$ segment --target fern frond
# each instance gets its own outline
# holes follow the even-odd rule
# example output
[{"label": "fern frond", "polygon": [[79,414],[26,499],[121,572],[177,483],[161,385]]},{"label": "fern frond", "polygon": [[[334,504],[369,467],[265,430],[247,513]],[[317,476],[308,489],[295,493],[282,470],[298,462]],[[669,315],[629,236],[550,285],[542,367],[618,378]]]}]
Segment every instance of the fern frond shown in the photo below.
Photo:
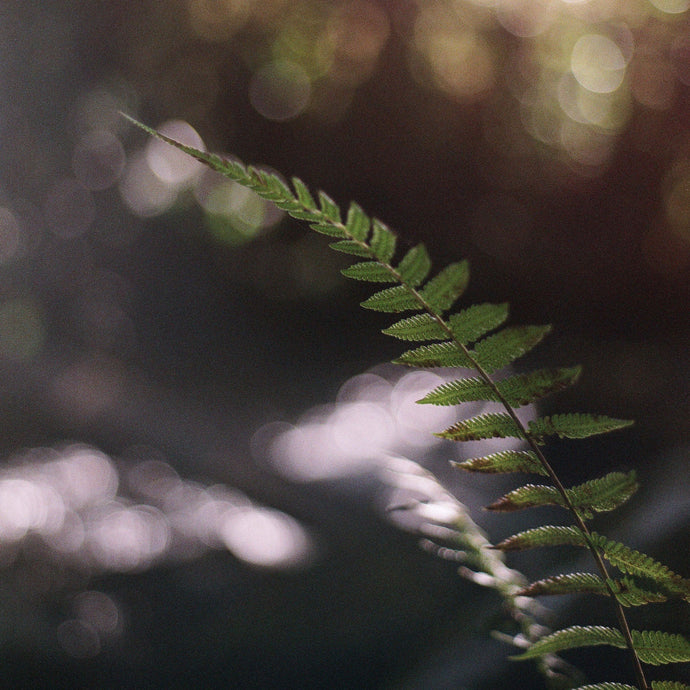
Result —
[{"label": "fern frond", "polygon": [[342,240],[328,244],[331,248],[342,253],[348,254],[364,258],[372,258],[373,254],[371,248],[357,241],[351,240]]},{"label": "fern frond", "polygon": [[[624,649],[627,645],[622,634],[619,630],[602,626],[574,626],[560,630],[540,639],[534,643],[522,654],[512,657],[517,660],[529,659],[552,653],[558,653],[566,649],[602,645],[608,645]],[[635,650],[641,660],[645,663],[656,665],[690,661],[690,642],[681,635],[654,631],[633,631],[631,633]]]},{"label": "fern frond", "polygon": [[626,577],[619,579],[609,579],[608,586],[598,575],[591,573],[573,573],[554,576],[532,583],[519,593],[526,596],[557,595],[575,593],[584,593],[609,596],[609,587],[614,593],[618,601],[624,606],[639,606],[651,603],[660,603],[674,597],[674,593],[668,591],[661,585],[649,580],[638,580],[632,577]]},{"label": "fern frond", "polygon": [[503,399],[515,407],[531,403],[544,396],[572,385],[580,374],[580,366],[567,369],[543,369],[527,374],[513,376],[498,382],[493,386],[480,378],[468,378],[447,382],[434,389],[418,402],[422,404],[447,405],[455,405],[463,402],[484,400],[499,402]]},{"label": "fern frond", "polygon": [[[318,233],[329,237],[340,238],[346,238],[347,235],[342,225],[337,225],[330,222],[312,222],[309,226],[312,230]],[[291,212],[290,215],[294,215]]]},{"label": "fern frond", "polygon": [[587,520],[596,512],[608,512],[620,506],[634,494],[638,487],[634,472],[625,473],[613,472],[566,490],[565,498],[555,487],[539,485],[526,485],[513,490],[486,508],[491,510],[502,511],[511,511],[529,507],[552,505],[566,506],[566,498],[570,503]]},{"label": "fern frond", "polygon": [[399,264],[396,269],[400,276],[400,281],[411,287],[416,287],[424,281],[431,269],[431,261],[427,251],[423,244],[418,244],[407,252]]},{"label": "fern frond", "polygon": [[303,208],[309,210],[314,210],[317,208],[316,203],[311,194],[308,188],[302,180],[296,177],[292,177],[292,184],[297,196],[298,201]]},{"label": "fern frond", "polygon": [[347,231],[351,237],[358,241],[365,241],[368,237],[371,225],[371,221],[358,204],[352,202],[349,207],[345,226]]},{"label": "fern frond", "polygon": [[586,543],[584,535],[580,529],[574,526],[565,526],[547,525],[530,529],[509,537],[495,545],[494,548],[507,551],[523,550],[536,547],[568,545],[584,546]]},{"label": "fern frond", "polygon": [[453,334],[458,342],[467,345],[474,342],[486,334],[502,325],[508,317],[509,308],[507,303],[495,304],[483,303],[481,304],[473,305],[457,313],[451,315],[448,320]]},{"label": "fern frond", "polygon": [[460,421],[447,429],[434,435],[443,438],[456,441],[471,441],[497,437],[504,438],[509,437],[522,438],[522,430],[509,415],[502,413],[485,413],[469,419]]},{"label": "fern frond", "polygon": [[319,202],[321,211],[325,217],[335,225],[341,225],[341,220],[340,211],[339,207],[331,197],[325,192],[320,190],[318,193]]},{"label": "fern frond", "polygon": [[624,428],[631,425],[633,421],[612,418],[602,415],[598,415],[578,413],[569,413],[540,418],[529,423],[529,432],[536,439],[542,440],[548,436],[555,435],[561,438],[580,439],[594,435],[601,434]]},{"label": "fern frond", "polygon": [[371,250],[375,258],[384,263],[388,263],[394,256],[397,242],[395,234],[384,224],[377,219],[373,219],[370,243]]},{"label": "fern frond", "polygon": [[388,283],[393,283],[398,282],[397,278],[389,268],[383,264],[377,261],[368,261],[354,264],[340,271],[346,277],[362,281]]},{"label": "fern frond", "polygon": [[670,681],[652,681],[651,686],[653,690],[690,690],[690,686],[680,682]]},{"label": "fern frond", "polygon": [[505,473],[518,472],[536,474],[547,476],[546,472],[536,455],[531,451],[509,450],[469,459],[461,462],[452,462],[453,466],[466,471],[489,473]]},{"label": "fern frond", "polygon": [[382,333],[404,340],[411,341],[438,340],[447,340],[448,334],[433,316],[425,313],[416,315],[400,320],[389,327],[382,330]]},{"label": "fern frond", "polygon": [[476,344],[473,353],[479,363],[487,373],[492,373],[505,367],[534,348],[551,330],[550,324],[543,326],[525,326],[507,327],[493,335],[487,337]]},{"label": "fern frond", "polygon": [[421,306],[418,299],[415,294],[410,292],[407,286],[403,285],[397,285],[375,293],[360,305],[367,309],[391,313],[396,313],[411,310],[420,310]]},{"label": "fern frond", "polygon": [[627,685],[624,683],[596,683],[593,685],[582,685],[578,688],[574,688],[574,690],[638,690],[634,685]]},{"label": "fern frond", "polygon": [[426,303],[436,314],[441,314],[451,308],[455,301],[461,297],[468,285],[470,274],[468,261],[461,261],[449,265],[428,282],[421,291],[421,296]]},{"label": "fern frond", "polygon": [[469,367],[473,366],[473,362],[464,351],[459,348],[456,343],[450,342],[444,342],[421,346],[415,349],[406,351],[392,362],[392,363],[425,368],[450,367]]}]

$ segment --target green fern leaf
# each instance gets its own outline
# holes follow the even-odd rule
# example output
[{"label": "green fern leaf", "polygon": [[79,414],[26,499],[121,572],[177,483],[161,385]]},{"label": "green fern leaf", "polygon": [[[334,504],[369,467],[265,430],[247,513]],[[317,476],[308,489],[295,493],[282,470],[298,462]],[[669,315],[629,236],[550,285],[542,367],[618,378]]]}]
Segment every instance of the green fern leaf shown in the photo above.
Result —
[{"label": "green fern leaf", "polygon": [[483,303],[481,304],[473,305],[449,317],[449,324],[455,338],[464,345],[471,343],[498,327],[508,318],[508,303],[497,304]]},{"label": "green fern leaf", "polygon": [[591,537],[594,544],[600,549],[603,556],[614,566],[624,573],[641,576],[663,584],[670,591],[690,600],[690,581],[675,573],[666,566],[647,555],[596,533],[592,533]]},{"label": "green fern leaf", "polygon": [[591,518],[593,512],[608,512],[615,509],[627,501],[639,488],[635,472],[631,471],[627,473],[617,472],[608,473],[602,477],[593,479],[570,489],[567,492],[572,503],[583,515],[587,519]]},{"label": "green fern leaf", "polygon": [[473,363],[466,353],[462,350],[453,342],[444,342],[421,346],[413,350],[408,350],[392,362],[396,364],[404,364],[410,366],[429,368],[444,367],[453,367],[457,366],[466,367],[472,367]]},{"label": "green fern leaf", "polygon": [[431,261],[424,244],[419,244],[408,251],[399,264],[396,269],[401,277],[401,282],[404,282],[407,286],[415,287],[421,284],[428,274],[431,268]]},{"label": "green fern leaf", "polygon": [[609,583],[615,594],[618,601],[624,606],[639,606],[651,603],[661,603],[680,595],[661,583],[650,580],[648,578],[640,579],[633,577],[624,577],[616,580],[610,579]]},{"label": "green fern leaf", "polygon": [[574,626],[557,631],[534,642],[524,653],[511,657],[516,660],[525,660],[539,657],[545,654],[559,653],[564,650],[582,647],[602,645],[609,645],[617,647],[625,647],[625,642],[622,633],[615,629],[602,626]]},{"label": "green fern leaf", "polygon": [[473,350],[480,365],[489,373],[496,371],[503,368],[528,352],[540,342],[551,331],[551,326],[522,326],[505,328],[501,331],[478,342]]},{"label": "green fern leaf", "polygon": [[641,661],[648,664],[657,665],[686,662],[690,662],[690,640],[681,635],[656,631],[639,631],[633,630],[631,633],[634,647]]},{"label": "green fern leaf", "polygon": [[329,246],[333,249],[340,252],[364,258],[371,258],[373,254],[372,250],[368,247],[357,241],[351,240],[343,240],[329,244]]},{"label": "green fern leaf", "polygon": [[321,209],[321,211],[328,220],[335,224],[341,224],[340,210],[338,206],[329,195],[322,191],[318,191],[318,195]]},{"label": "green fern leaf", "polygon": [[374,219],[372,223],[372,231],[370,245],[374,256],[383,263],[388,263],[394,255],[396,246],[396,236],[387,226],[377,219]]},{"label": "green fern leaf", "polygon": [[354,264],[342,270],[341,273],[346,277],[362,281],[389,283],[398,281],[388,267],[377,261],[370,261],[368,262],[362,262]]},{"label": "green fern leaf", "polygon": [[504,551],[514,551],[537,547],[550,546],[571,545],[584,546],[586,542],[583,533],[575,526],[564,526],[546,525],[526,530],[510,537],[495,545],[494,548]]},{"label": "green fern leaf", "polygon": [[465,420],[460,421],[447,429],[434,435],[456,441],[470,441],[498,437],[504,438],[509,437],[522,438],[522,431],[512,418],[504,413],[487,413]]},{"label": "green fern leaf", "polygon": [[327,236],[339,238],[346,238],[346,233],[342,226],[325,222],[319,222],[315,223],[310,223],[310,228],[316,232]]},{"label": "green fern leaf", "polygon": [[460,462],[451,462],[456,468],[468,471],[488,473],[504,473],[517,472],[537,474],[547,476],[548,474],[541,464],[536,455],[531,451],[508,450],[510,451],[501,451],[485,456],[470,459]]},{"label": "green fern leaf", "polygon": [[509,512],[526,508],[549,505],[563,505],[563,499],[555,487],[529,484],[520,487],[506,494],[490,505],[485,507],[489,510],[504,512]]},{"label": "green fern leaf", "polygon": [[670,681],[652,681],[651,686],[653,690],[690,690],[690,686],[680,682]]},{"label": "green fern leaf", "polygon": [[297,197],[302,207],[306,209],[315,210],[317,209],[316,203],[313,198],[307,187],[302,180],[293,176],[292,181],[293,187],[297,195]]},{"label": "green fern leaf", "polygon": [[433,317],[429,314],[419,314],[400,320],[382,331],[382,333],[404,340],[412,341],[435,340],[447,340],[448,334],[441,324]]},{"label": "green fern leaf", "polygon": [[469,378],[443,383],[417,402],[424,404],[450,405],[479,400],[500,402],[503,398],[514,407],[531,403],[544,396],[572,385],[581,372],[579,366],[568,369],[543,369],[527,374],[513,376],[496,383],[496,390],[482,379]]},{"label": "green fern leaf", "polygon": [[573,690],[638,690],[634,685],[627,685],[624,683],[596,683],[593,685],[582,685],[578,688],[574,688]]},{"label": "green fern leaf", "polygon": [[371,224],[371,221],[358,204],[352,202],[349,207],[345,225],[348,232],[353,239],[361,241],[365,241],[368,236]]},{"label": "green fern leaf", "polygon": [[420,310],[421,307],[417,298],[405,285],[397,285],[375,293],[360,305],[367,309],[391,313],[395,313],[410,310]]},{"label": "green fern leaf", "polygon": [[536,439],[542,440],[545,436],[556,435],[562,438],[579,439],[620,429],[631,425],[633,421],[612,418],[601,415],[573,413],[569,414],[563,414],[540,418],[529,423],[529,433]]},{"label": "green fern leaf", "polygon": [[607,594],[606,584],[598,575],[591,573],[584,573],[578,572],[558,575],[543,579],[530,584],[519,592],[520,595],[529,596],[556,595],[576,593]]},{"label": "green fern leaf", "polygon": [[425,285],[421,292],[422,297],[435,314],[441,314],[450,308],[466,289],[469,282],[470,273],[468,261],[462,261],[449,265]]}]

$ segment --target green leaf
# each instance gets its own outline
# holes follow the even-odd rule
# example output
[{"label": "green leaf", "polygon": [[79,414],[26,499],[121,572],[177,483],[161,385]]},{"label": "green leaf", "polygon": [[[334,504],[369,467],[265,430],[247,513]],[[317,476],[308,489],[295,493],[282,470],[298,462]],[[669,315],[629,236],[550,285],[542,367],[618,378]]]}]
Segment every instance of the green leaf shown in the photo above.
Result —
[{"label": "green leaf", "polygon": [[298,177],[293,177],[292,180],[293,187],[301,204],[305,209],[316,210],[317,208],[316,203],[313,198],[306,185]]},{"label": "green leaf", "polygon": [[612,418],[600,415],[569,413],[540,418],[529,423],[529,433],[537,439],[542,439],[547,436],[556,435],[562,438],[579,439],[624,428],[631,425],[633,421]]},{"label": "green leaf", "polygon": [[490,331],[500,326],[508,317],[508,303],[496,304],[484,303],[471,306],[449,317],[449,324],[456,339],[464,345],[474,342]]},{"label": "green leaf", "polygon": [[324,235],[339,238],[345,238],[346,234],[344,230],[341,226],[324,222],[319,222],[317,223],[311,223],[310,228],[316,232]]},{"label": "green leaf", "polygon": [[627,685],[624,683],[596,683],[593,685],[582,685],[578,688],[574,688],[574,690],[638,690],[634,685]]},{"label": "green leaf", "polygon": [[385,289],[376,293],[362,303],[361,306],[367,309],[392,313],[402,312],[408,310],[420,310],[421,307],[417,298],[414,293],[411,293],[408,287],[404,285],[400,285]]},{"label": "green leaf", "polygon": [[690,690],[690,686],[683,683],[672,681],[652,681],[651,686],[653,690]]},{"label": "green leaf", "polygon": [[403,258],[397,267],[397,270],[400,275],[403,282],[412,287],[415,287],[422,283],[428,274],[431,268],[431,261],[426,249],[423,244],[419,244],[408,251]]},{"label": "green leaf", "polygon": [[340,211],[338,206],[329,195],[322,191],[318,192],[321,210],[325,217],[334,223],[339,224],[341,223]]},{"label": "green leaf", "polygon": [[575,526],[564,526],[546,525],[526,530],[510,537],[497,544],[494,548],[504,551],[514,551],[537,547],[550,546],[570,545],[585,546],[586,542],[583,533]]},{"label": "green leaf", "polygon": [[608,512],[615,509],[627,501],[639,488],[635,472],[631,471],[627,473],[617,472],[612,472],[598,478],[593,479],[567,490],[570,500],[577,509],[582,512],[584,518],[589,519],[594,512]]},{"label": "green leaf", "polygon": [[574,626],[557,631],[538,640],[529,647],[526,651],[519,655],[511,657],[516,660],[525,660],[539,657],[545,654],[555,654],[567,649],[601,645],[609,645],[622,648],[626,646],[622,633],[615,629],[602,626]]},{"label": "green leaf", "polygon": [[520,487],[506,494],[490,505],[485,507],[489,510],[504,512],[508,512],[531,507],[550,505],[562,505],[564,501],[562,497],[555,487],[549,486],[528,484]]},{"label": "green leaf", "polygon": [[462,462],[451,462],[456,468],[468,471],[488,473],[502,473],[519,472],[537,474],[547,476],[547,472],[542,466],[536,455],[531,451],[510,450],[501,451],[485,456],[469,459]]},{"label": "green leaf", "polygon": [[346,223],[346,229],[353,239],[361,241],[365,241],[369,233],[371,221],[358,204],[352,202],[349,206]]},{"label": "green leaf", "polygon": [[447,429],[434,435],[456,441],[471,441],[497,437],[503,438],[508,437],[523,438],[522,431],[510,416],[504,413],[487,413],[465,420],[460,421]]},{"label": "green leaf", "polygon": [[690,640],[681,635],[655,631],[639,631],[633,630],[631,633],[634,647],[641,661],[653,665],[688,662],[690,661]]},{"label": "green leaf", "polygon": [[495,384],[495,388],[479,378],[467,378],[445,383],[433,390],[418,402],[425,404],[446,405],[454,405],[464,402],[482,400],[500,402],[503,398],[514,407],[530,403],[548,394],[567,387],[572,384],[579,374],[580,367],[566,369],[543,369],[527,374],[513,376]]},{"label": "green leaf", "polygon": [[458,347],[456,343],[450,342],[444,342],[421,346],[415,349],[407,351],[393,361],[396,364],[404,364],[410,366],[433,368],[438,367],[453,367],[457,366],[468,367],[472,367],[473,363],[468,357],[466,353]]},{"label": "green leaf", "polygon": [[550,325],[544,326],[521,326],[505,328],[497,333],[482,340],[475,345],[474,352],[481,366],[489,373],[503,368],[528,352],[540,342],[552,330]]},{"label": "green leaf", "polygon": [[400,320],[382,331],[385,334],[404,340],[412,341],[435,340],[447,340],[448,334],[438,321],[429,314],[419,314]]},{"label": "green leaf", "polygon": [[362,262],[354,264],[349,267],[342,270],[341,273],[347,277],[363,281],[388,283],[393,282],[397,282],[396,278],[388,267],[377,261],[372,261],[368,262]]},{"label": "green leaf", "polygon": [[372,226],[373,227],[371,237],[370,244],[374,256],[383,263],[389,263],[395,253],[396,243],[396,236],[387,226],[377,219],[373,219]]},{"label": "green leaf", "polygon": [[469,282],[470,273],[468,261],[463,261],[456,263],[451,263],[425,285],[421,292],[421,296],[436,314],[440,314],[449,309],[464,292]]},{"label": "green leaf", "polygon": [[329,246],[336,251],[360,257],[371,258],[372,252],[370,248],[357,241],[351,240],[342,240],[330,244]]}]

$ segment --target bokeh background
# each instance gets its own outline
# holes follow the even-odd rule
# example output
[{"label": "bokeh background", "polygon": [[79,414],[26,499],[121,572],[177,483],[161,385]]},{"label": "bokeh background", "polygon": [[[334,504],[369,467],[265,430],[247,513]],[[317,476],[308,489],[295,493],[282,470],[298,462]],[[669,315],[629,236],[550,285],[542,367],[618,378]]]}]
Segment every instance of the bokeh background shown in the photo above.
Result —
[{"label": "bokeh background", "polygon": [[[445,411],[415,409],[414,402],[439,376],[382,366],[399,348],[378,333],[388,322],[356,306],[367,293],[338,274],[347,260],[275,208],[142,135],[117,114],[123,110],[179,140],[301,178],[344,204],[353,199],[397,230],[407,245],[424,241],[438,265],[467,256],[474,270],[468,300],[510,301],[514,322],[554,323],[555,333],[530,360],[530,364],[585,364],[582,383],[546,408],[600,412],[638,420],[632,431],[586,443],[553,445],[554,462],[569,483],[609,469],[637,469],[644,487],[632,505],[606,522],[606,531],[688,573],[688,452],[690,445],[690,17],[688,0],[106,0],[7,1],[0,5],[0,559],[0,658],[7,687],[94,688],[453,688],[542,687],[530,667],[505,661],[509,648],[488,635],[503,624],[499,599],[456,576],[456,566],[417,548],[418,535],[393,521],[387,507],[400,489],[382,469],[390,452],[432,468],[496,540],[542,516],[497,519],[480,511],[510,483],[455,475],[447,460],[482,451],[434,442],[430,432],[444,427]],[[580,657],[594,680],[631,680],[622,652]],[[557,571],[574,553],[544,553],[510,561],[534,577]],[[605,611],[572,601],[559,604],[559,623],[609,622]],[[644,612],[663,629],[687,633],[687,617],[674,606]],[[683,671],[668,668],[653,676],[680,678]]]}]

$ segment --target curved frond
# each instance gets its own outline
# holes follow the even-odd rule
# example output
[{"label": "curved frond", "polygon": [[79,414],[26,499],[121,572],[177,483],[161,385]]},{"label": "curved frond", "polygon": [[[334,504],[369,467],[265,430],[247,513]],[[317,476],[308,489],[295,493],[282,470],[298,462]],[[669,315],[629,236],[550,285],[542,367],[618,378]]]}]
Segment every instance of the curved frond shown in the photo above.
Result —
[{"label": "curved frond", "polygon": [[335,225],[341,224],[340,210],[338,206],[328,194],[320,190],[318,193],[318,197],[321,211],[325,217]]},{"label": "curved frond", "polygon": [[509,537],[493,547],[505,551],[523,550],[530,548],[548,546],[571,545],[584,546],[586,542],[583,533],[576,526],[564,526],[546,525],[527,530]]},{"label": "curved frond", "polygon": [[653,690],[690,690],[690,686],[680,682],[670,681],[652,681],[651,686]]},{"label": "curved frond", "polygon": [[447,266],[426,284],[420,293],[422,297],[435,313],[440,314],[448,310],[464,292],[469,282],[470,275],[468,262],[464,260]]},{"label": "curved frond", "polygon": [[509,308],[507,303],[495,304],[484,303],[471,306],[457,313],[453,314],[448,318],[449,324],[455,338],[464,345],[474,342],[486,334],[502,325],[508,317]]},{"label": "curved frond", "polygon": [[567,492],[573,505],[582,512],[583,516],[588,519],[596,512],[608,512],[615,509],[626,502],[639,488],[634,470],[626,473],[620,472],[611,472],[601,477],[590,480],[571,488]]},{"label": "curved frond", "polygon": [[296,194],[301,206],[305,208],[313,210],[317,208],[314,200],[308,188],[302,180],[296,177],[292,177],[292,184]]},{"label": "curved frond", "polygon": [[547,654],[558,653],[564,650],[589,646],[608,645],[616,647],[625,647],[625,642],[622,633],[618,630],[603,626],[572,626],[541,638],[535,642],[523,653],[512,657],[517,660],[523,660],[535,658]]},{"label": "curved frond", "polygon": [[354,264],[340,271],[346,277],[362,281],[374,282],[391,283],[397,282],[397,279],[391,270],[383,264],[377,261],[368,261]]},{"label": "curved frond", "polygon": [[347,231],[355,240],[364,241],[368,236],[371,224],[369,217],[364,212],[358,204],[352,202],[349,207],[345,225]]},{"label": "curved frond", "polygon": [[564,500],[555,487],[542,485],[527,484],[509,492],[485,508],[489,510],[504,512],[509,512],[530,507],[535,507],[549,505],[563,505]]},{"label": "curved frond", "polygon": [[357,241],[351,240],[341,240],[329,244],[329,247],[339,252],[365,258],[371,258],[373,254],[370,248]]},{"label": "curved frond", "polygon": [[472,367],[472,362],[464,351],[462,351],[454,342],[444,342],[421,346],[415,349],[407,351],[393,361],[393,363],[426,368],[447,367]]},{"label": "curved frond", "polygon": [[436,340],[448,340],[448,333],[431,314],[424,313],[405,318],[382,330],[382,333],[404,340],[413,341]]},{"label": "curved frond", "polygon": [[414,294],[410,292],[406,286],[402,285],[397,285],[375,293],[360,305],[367,309],[391,313],[395,313],[410,310],[420,310],[421,307],[417,298]]},{"label": "curved frond", "polygon": [[548,436],[555,435],[562,438],[577,439],[585,438],[593,435],[605,433],[624,428],[631,425],[633,421],[612,418],[602,415],[598,415],[578,413],[569,413],[540,418],[529,423],[529,433],[538,440]]},{"label": "curved frond", "polygon": [[550,324],[543,326],[525,326],[507,327],[493,335],[487,337],[476,344],[473,353],[482,367],[489,373],[502,369],[534,348],[551,330]]},{"label": "curved frond", "polygon": [[383,223],[377,219],[373,219],[370,243],[371,250],[375,258],[384,263],[388,263],[394,255],[397,241],[394,233]]},{"label": "curved frond", "polygon": [[501,451],[481,457],[473,458],[460,462],[451,462],[456,468],[468,471],[488,473],[505,473],[518,472],[536,474],[546,476],[547,473],[536,456],[532,451],[511,450],[507,451]]},{"label": "curved frond", "polygon": [[509,415],[502,413],[488,413],[458,422],[444,431],[434,434],[442,438],[457,441],[470,441],[497,437],[504,438],[509,437],[522,438],[521,430]]},{"label": "curved frond", "polygon": [[631,631],[635,650],[643,662],[653,665],[686,662],[690,662],[690,640],[679,634],[668,633],[657,631],[638,631]]},{"label": "curved frond", "polygon": [[395,270],[401,275],[401,280],[409,286],[415,287],[421,284],[427,276],[431,268],[431,261],[424,244],[418,244],[407,252]]}]

